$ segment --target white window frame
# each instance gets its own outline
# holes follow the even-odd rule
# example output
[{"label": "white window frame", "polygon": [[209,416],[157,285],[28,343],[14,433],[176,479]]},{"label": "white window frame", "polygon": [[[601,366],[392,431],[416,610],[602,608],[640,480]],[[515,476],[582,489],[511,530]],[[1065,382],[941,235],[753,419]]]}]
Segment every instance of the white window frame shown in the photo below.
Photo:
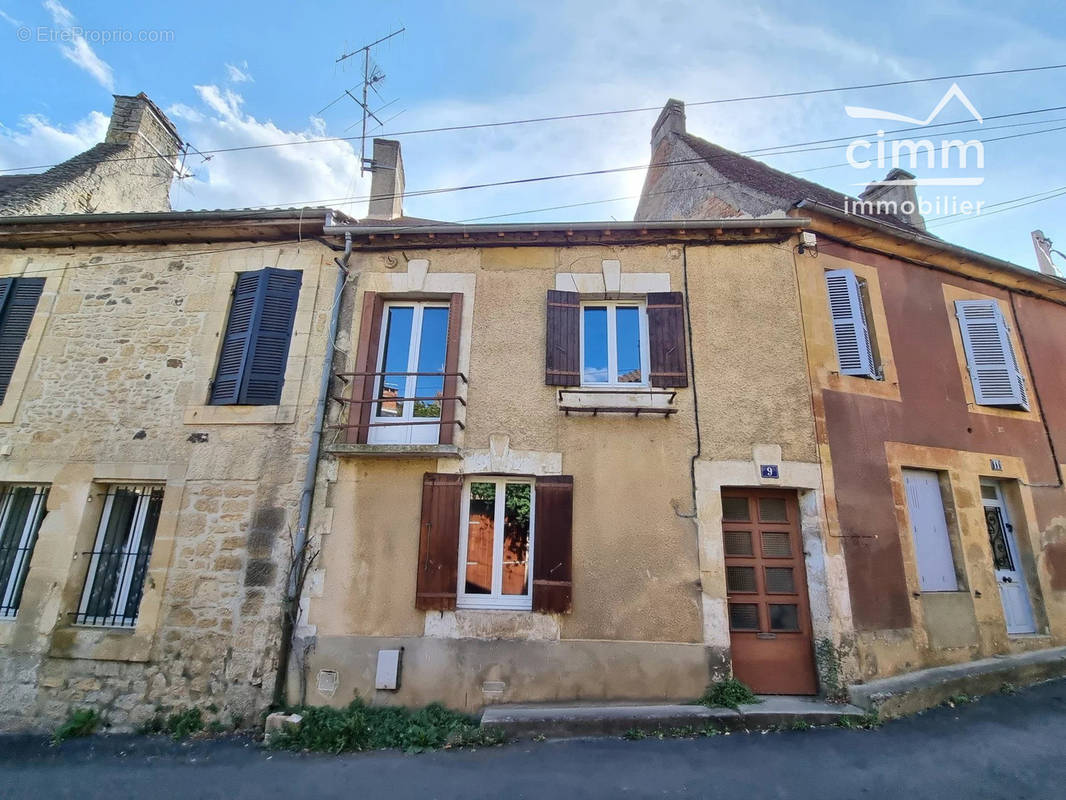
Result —
[{"label": "white window frame", "polygon": [[88,627],[127,628],[135,627],[139,616],[139,608],[135,617],[123,620],[119,610],[126,606],[132,586],[134,569],[125,569],[122,575],[122,582],[110,605],[110,615],[85,617],[96,579],[100,553],[114,501],[113,490],[121,488],[136,491],[139,495],[134,513],[133,530],[123,551],[123,564],[128,564],[129,559],[139,550],[152,493],[164,487],[160,484],[131,485],[125,484],[109,484],[107,488],[107,493],[93,545],[93,552],[86,577],[78,612],[79,626]]},{"label": "white window frame", "polygon": [[[635,300],[581,300],[579,308],[579,332],[580,354],[579,367],[580,385],[584,388],[641,389],[650,387],[650,357],[649,332],[646,302]],[[634,307],[638,309],[640,325],[640,351],[642,382],[619,382],[617,371],[617,333],[616,310],[621,307]],[[607,307],[607,336],[608,382],[585,382],[585,308],[600,308]]]},{"label": "white window frame", "polygon": [[11,510],[14,490],[21,488],[35,489],[35,495],[16,547],[18,555],[13,560],[6,590],[0,601],[0,619],[14,619],[17,615],[18,609],[10,606],[19,587],[15,578],[22,572],[27,560],[32,558],[32,550],[28,548],[28,544],[38,531],[43,518],[48,490],[47,486],[28,484],[6,484],[2,486],[3,494],[0,504],[0,531],[6,526]]},{"label": "white window frame", "polygon": [[[390,309],[408,307],[413,308],[412,323],[406,372],[415,372],[421,347],[423,313],[426,308],[444,308],[450,310],[450,303],[443,301],[394,300],[385,302],[382,310],[376,370],[383,371]],[[367,438],[368,444],[438,444],[440,439],[440,424],[370,426]],[[428,421],[432,418],[414,418],[414,402],[401,400],[405,413],[398,418],[378,414],[382,404],[379,400],[382,386],[386,376],[375,377],[371,422],[403,422]],[[409,374],[405,379],[402,397],[414,396],[418,378]],[[440,408],[443,415],[444,405],[443,401]],[[447,341],[445,341],[445,350],[447,359]],[[449,317],[449,327],[453,323]]]},{"label": "white window frame", "polygon": [[[462,490],[457,597],[457,609],[481,609],[531,611],[532,607],[536,493],[535,480],[523,477],[492,475],[472,475],[466,480]],[[492,576],[492,592],[488,594],[469,594],[465,592],[469,536],[471,487],[473,483],[496,483],[494,519]],[[503,555],[503,530],[507,484],[530,485],[529,545],[527,555],[527,586],[525,595],[502,595]]]}]

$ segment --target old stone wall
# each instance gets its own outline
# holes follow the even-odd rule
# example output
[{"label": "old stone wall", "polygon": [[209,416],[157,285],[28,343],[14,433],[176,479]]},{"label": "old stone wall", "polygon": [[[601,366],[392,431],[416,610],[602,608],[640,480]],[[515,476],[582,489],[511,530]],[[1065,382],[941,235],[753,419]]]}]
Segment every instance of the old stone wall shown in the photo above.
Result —
[{"label": "old stone wall", "polygon": [[[308,451],[336,270],[325,246],[305,244],[95,248],[0,252],[0,276],[39,275],[47,282],[6,399],[0,407],[0,482],[49,485],[48,503],[17,617],[0,621],[0,727],[48,729],[77,707],[95,707],[117,728],[136,726],[163,708],[201,707],[209,720],[252,722],[271,700],[280,631],[280,605]],[[205,405],[236,273],[265,266],[302,270],[303,278],[281,404],[268,407],[221,407]],[[163,505],[136,627],[128,630],[73,624],[107,485],[120,482],[148,482],[164,486]]]}]

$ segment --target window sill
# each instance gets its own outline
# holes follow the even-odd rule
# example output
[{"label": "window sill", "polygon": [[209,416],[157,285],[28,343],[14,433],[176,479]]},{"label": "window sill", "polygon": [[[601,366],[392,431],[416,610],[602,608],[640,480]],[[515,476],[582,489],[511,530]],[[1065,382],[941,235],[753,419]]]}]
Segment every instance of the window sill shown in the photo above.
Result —
[{"label": "window sill", "polygon": [[283,405],[259,406],[215,405],[186,406],[184,417],[184,425],[204,425],[227,424],[233,425],[248,424],[289,424],[295,422],[296,414],[296,407]]},{"label": "window sill", "polygon": [[461,458],[458,446],[451,444],[421,444],[417,445],[393,444],[361,444],[336,443],[325,446],[324,450],[329,453],[340,456],[361,457],[423,458]]},{"label": "window sill", "polygon": [[678,412],[673,405],[677,392],[673,390],[606,388],[584,388],[560,389],[557,394],[558,409],[566,413],[590,413],[594,415],[601,413],[630,413],[638,417],[642,413],[668,416]]}]

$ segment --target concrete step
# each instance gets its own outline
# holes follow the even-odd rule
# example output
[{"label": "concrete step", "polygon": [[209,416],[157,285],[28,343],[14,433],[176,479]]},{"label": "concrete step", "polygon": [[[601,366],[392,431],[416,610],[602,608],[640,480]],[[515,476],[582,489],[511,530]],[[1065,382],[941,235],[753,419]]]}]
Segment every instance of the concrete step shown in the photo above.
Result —
[{"label": "concrete step", "polygon": [[863,710],[851,705],[831,704],[814,698],[773,696],[764,696],[759,703],[742,705],[737,710],[678,704],[627,704],[497,705],[486,707],[481,720],[482,727],[495,729],[514,737],[541,736],[556,738],[591,736],[617,736],[633,730],[648,731],[693,728],[700,729],[711,725],[722,730],[760,730],[778,727],[788,727],[801,723],[816,725],[834,724],[846,717],[858,718],[864,714]]},{"label": "concrete step", "polygon": [[926,669],[849,686],[848,693],[852,703],[867,711],[876,711],[883,720],[917,712],[940,704],[952,696],[961,694],[974,695],[994,693],[1006,684],[1021,687],[1044,681],[1066,676],[1066,646],[1015,654],[1005,655],[957,664]]}]

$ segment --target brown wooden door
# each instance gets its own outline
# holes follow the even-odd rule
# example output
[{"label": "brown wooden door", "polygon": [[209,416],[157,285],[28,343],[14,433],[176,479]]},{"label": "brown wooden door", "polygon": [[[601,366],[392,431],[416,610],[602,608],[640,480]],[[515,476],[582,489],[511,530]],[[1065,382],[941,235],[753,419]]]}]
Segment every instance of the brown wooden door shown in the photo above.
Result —
[{"label": "brown wooden door", "polygon": [[802,541],[800,534],[798,502],[794,491],[738,489],[722,491],[724,544],[733,674],[758,694],[816,694],[817,687]]}]

